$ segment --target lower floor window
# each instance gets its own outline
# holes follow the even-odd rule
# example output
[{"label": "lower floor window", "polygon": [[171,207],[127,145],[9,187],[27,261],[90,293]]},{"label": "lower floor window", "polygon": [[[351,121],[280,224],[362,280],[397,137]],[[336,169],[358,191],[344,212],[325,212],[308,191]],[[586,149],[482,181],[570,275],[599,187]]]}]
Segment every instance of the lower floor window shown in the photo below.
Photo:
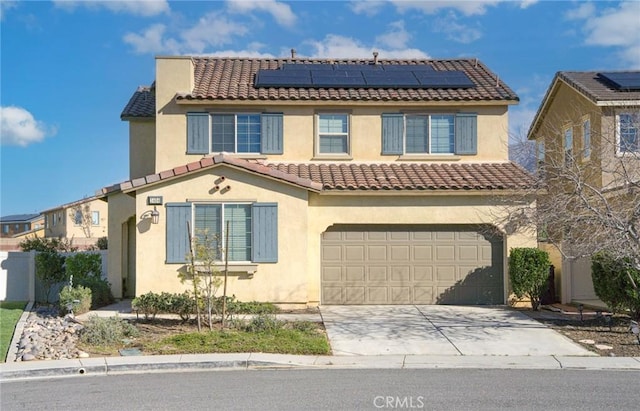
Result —
[{"label": "lower floor window", "polygon": [[251,261],[252,251],[252,219],[251,204],[194,204],[194,235],[201,244],[206,244],[218,251],[218,259],[223,260],[222,250],[228,245],[227,255],[229,261]]}]

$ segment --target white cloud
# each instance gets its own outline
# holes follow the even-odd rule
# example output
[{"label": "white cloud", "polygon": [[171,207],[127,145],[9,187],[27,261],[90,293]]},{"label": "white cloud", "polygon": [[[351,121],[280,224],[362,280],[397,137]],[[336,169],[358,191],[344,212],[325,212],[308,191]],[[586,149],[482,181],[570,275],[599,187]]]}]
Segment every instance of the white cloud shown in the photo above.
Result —
[{"label": "white cloud", "polygon": [[390,25],[390,31],[376,37],[376,43],[395,49],[405,48],[408,42],[411,38],[410,33],[405,30],[405,26],[404,21],[400,20],[401,21],[392,22]]},{"label": "white cloud", "polygon": [[113,0],[94,0],[90,1],[84,0],[53,0],[55,6],[72,12],[76,7],[85,7],[94,9],[103,8],[118,13],[127,13],[147,17],[170,12],[170,8],[167,0],[133,0],[125,1]]},{"label": "white cloud", "polygon": [[449,12],[447,17],[437,19],[434,25],[434,31],[446,34],[447,38],[460,43],[467,44],[477,40],[481,38],[483,34],[478,28],[475,28],[459,23],[457,17],[453,12]]},{"label": "white cloud", "polygon": [[179,54],[180,48],[176,41],[171,39],[163,39],[166,28],[163,24],[156,24],[146,28],[141,34],[131,33],[124,34],[123,41],[133,47],[135,53],[144,54],[144,53],[159,54],[164,53]]},{"label": "white cloud", "polygon": [[230,20],[221,14],[214,12],[201,17],[197,23],[190,28],[177,34],[179,38],[166,36],[167,27],[162,24],[154,24],[140,33],[127,33],[123,38],[124,42],[132,46],[135,52],[140,54],[147,53],[158,54],[162,53],[181,54],[200,54],[205,53],[208,47],[218,47],[233,42],[233,37],[246,35],[248,28],[244,25]]},{"label": "white cloud", "polygon": [[640,67],[640,26],[639,22],[640,10],[640,1],[621,2],[616,8],[607,8],[598,13],[595,9],[586,7],[582,5],[567,14],[567,18],[579,20],[584,20],[585,44],[594,46],[619,47],[618,55],[625,64],[629,64],[635,67]]},{"label": "white cloud", "polygon": [[275,20],[282,26],[290,27],[294,25],[297,19],[295,14],[292,11],[289,5],[272,0],[228,0],[228,11],[235,13],[249,13],[257,10],[266,12],[272,15]]},{"label": "white cloud", "polygon": [[456,10],[463,14],[468,16],[473,15],[480,15],[485,14],[488,7],[498,5],[503,0],[485,0],[463,1],[417,1],[395,0],[390,0],[395,6],[399,12],[406,12],[410,10],[416,10],[428,14],[434,14],[443,9],[451,9]]},{"label": "white cloud", "polygon": [[17,1],[7,0],[0,0],[0,21],[3,21],[4,18],[7,10],[17,7],[18,3]]},{"label": "white cloud", "polygon": [[538,0],[523,0],[519,2],[520,6],[521,9],[525,9],[529,7],[538,3]]},{"label": "white cloud", "polygon": [[36,120],[30,112],[23,108],[14,106],[0,107],[0,133],[2,145],[16,145],[24,147],[32,143],[36,143],[41,141],[47,136],[56,134],[56,127],[50,127],[42,122]]},{"label": "white cloud", "polygon": [[408,59],[411,58],[429,58],[428,55],[420,50],[408,48],[404,49],[384,49],[367,46],[355,39],[338,35],[328,34],[323,41],[305,41],[313,50],[310,57],[323,58],[362,58],[373,59],[373,51],[379,51],[379,59],[402,58]]},{"label": "white cloud", "polygon": [[592,17],[595,13],[595,4],[591,2],[586,2],[581,4],[576,8],[568,11],[565,15],[567,19],[572,20],[579,20],[586,19]]},{"label": "white cloud", "polygon": [[379,0],[354,0],[349,3],[349,6],[355,14],[363,14],[370,17],[378,13],[384,6],[388,2]]}]

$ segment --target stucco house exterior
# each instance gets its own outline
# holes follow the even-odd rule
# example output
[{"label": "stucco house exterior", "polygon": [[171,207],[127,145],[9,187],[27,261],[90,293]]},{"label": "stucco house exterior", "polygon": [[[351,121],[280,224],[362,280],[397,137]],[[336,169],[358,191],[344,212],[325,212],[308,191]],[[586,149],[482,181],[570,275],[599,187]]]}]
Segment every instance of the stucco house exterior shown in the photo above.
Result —
[{"label": "stucco house exterior", "polygon": [[[561,71],[556,74],[549,87],[528,132],[528,139],[535,141],[538,147],[538,163],[542,171],[547,170],[545,177],[550,195],[567,188],[553,182],[549,170],[569,167],[586,182],[610,197],[624,193],[629,182],[640,181],[640,71],[617,72],[597,71]],[[560,300],[564,303],[572,302],[601,305],[594,292],[589,258],[564,260],[556,248],[542,242],[541,247],[551,252],[559,276]]]},{"label": "stucco house exterior", "polygon": [[44,227],[44,219],[42,215],[37,213],[33,213],[29,214],[17,214],[0,217],[0,237],[5,238],[13,238],[22,237],[29,234],[36,235],[40,235]]},{"label": "stucco house exterior", "polygon": [[99,238],[108,236],[108,207],[106,202],[95,196],[85,198],[42,211],[44,216],[44,236],[47,238],[64,238],[72,241],[73,245],[83,249],[95,245]]},{"label": "stucco house exterior", "polygon": [[496,223],[511,195],[530,184],[530,175],[508,160],[508,106],[518,103],[518,96],[481,62],[475,59],[420,60],[383,60],[374,55],[372,59],[329,60],[292,58],[272,59],[195,57],[156,57],[156,81],[135,91],[120,117],[130,125],[130,180],[103,189],[97,194],[109,202],[109,277],[115,297],[134,296],[151,291],[181,292],[188,288],[177,278],[188,262],[189,234],[204,228],[218,235],[223,246],[229,241],[229,292],[241,300],[269,301],[284,305],[311,306],[322,304],[504,304],[509,294],[507,267],[509,248],[536,245],[536,234],[509,234]]}]

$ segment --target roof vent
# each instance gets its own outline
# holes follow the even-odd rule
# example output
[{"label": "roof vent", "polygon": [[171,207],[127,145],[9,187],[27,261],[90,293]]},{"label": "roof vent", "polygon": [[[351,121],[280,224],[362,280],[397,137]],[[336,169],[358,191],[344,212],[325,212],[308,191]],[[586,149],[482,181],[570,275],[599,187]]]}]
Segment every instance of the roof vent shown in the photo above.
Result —
[{"label": "roof vent", "polygon": [[379,52],[375,51],[373,53],[373,63],[374,65],[378,64],[378,53]]},{"label": "roof vent", "polygon": [[291,50],[291,57],[292,59],[296,59],[296,51],[293,47]]}]

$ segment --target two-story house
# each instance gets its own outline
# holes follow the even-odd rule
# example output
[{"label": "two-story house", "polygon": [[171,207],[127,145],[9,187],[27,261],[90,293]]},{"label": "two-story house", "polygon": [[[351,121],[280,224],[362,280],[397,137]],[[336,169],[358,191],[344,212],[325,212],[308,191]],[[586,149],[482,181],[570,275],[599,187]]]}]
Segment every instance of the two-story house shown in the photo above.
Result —
[{"label": "two-story house", "polygon": [[0,217],[0,237],[6,238],[11,237],[17,237],[32,234],[36,235],[41,232],[44,224],[44,220],[42,214],[20,214],[18,215],[11,215]]},{"label": "two-story house", "polygon": [[70,240],[74,245],[81,249],[95,246],[99,238],[108,236],[108,208],[106,203],[94,196],[50,208],[42,212],[44,216],[44,233],[46,238],[62,238]]},{"label": "two-story house", "polygon": [[99,194],[109,202],[109,277],[115,297],[139,295],[151,291],[181,292],[188,287],[177,278],[188,262],[190,237],[205,230],[216,235],[228,258],[230,277],[228,291],[242,301],[255,300],[291,305],[344,304],[505,304],[509,294],[507,270],[508,249],[521,246],[536,246],[536,234],[509,233],[497,223],[511,196],[531,183],[529,174],[508,160],[508,107],[518,102],[518,96],[478,59],[416,60],[382,60],[375,57],[368,60],[271,59],[192,57],[156,57],[156,78],[151,87],[139,87],[120,116],[130,124],[130,180],[104,189]]},{"label": "two-story house", "polygon": [[[632,206],[640,200],[637,193],[631,199],[627,189],[629,184],[640,181],[640,71],[621,72],[595,71],[581,72],[563,71],[557,73],[551,83],[532,123],[528,135],[528,140],[535,140],[538,147],[538,159],[551,202],[566,190],[575,191],[575,184],[587,185],[614,205],[618,197],[624,206]],[[561,302],[598,303],[592,284],[590,262],[588,258],[562,258],[559,252],[543,242],[540,246],[553,253],[554,265],[562,271],[558,281]],[[566,227],[556,227],[550,220],[548,230],[554,241],[564,247],[564,255],[579,254],[565,245]],[[578,233],[592,238],[597,234],[577,228]],[[598,199],[593,204],[606,204]]]}]

